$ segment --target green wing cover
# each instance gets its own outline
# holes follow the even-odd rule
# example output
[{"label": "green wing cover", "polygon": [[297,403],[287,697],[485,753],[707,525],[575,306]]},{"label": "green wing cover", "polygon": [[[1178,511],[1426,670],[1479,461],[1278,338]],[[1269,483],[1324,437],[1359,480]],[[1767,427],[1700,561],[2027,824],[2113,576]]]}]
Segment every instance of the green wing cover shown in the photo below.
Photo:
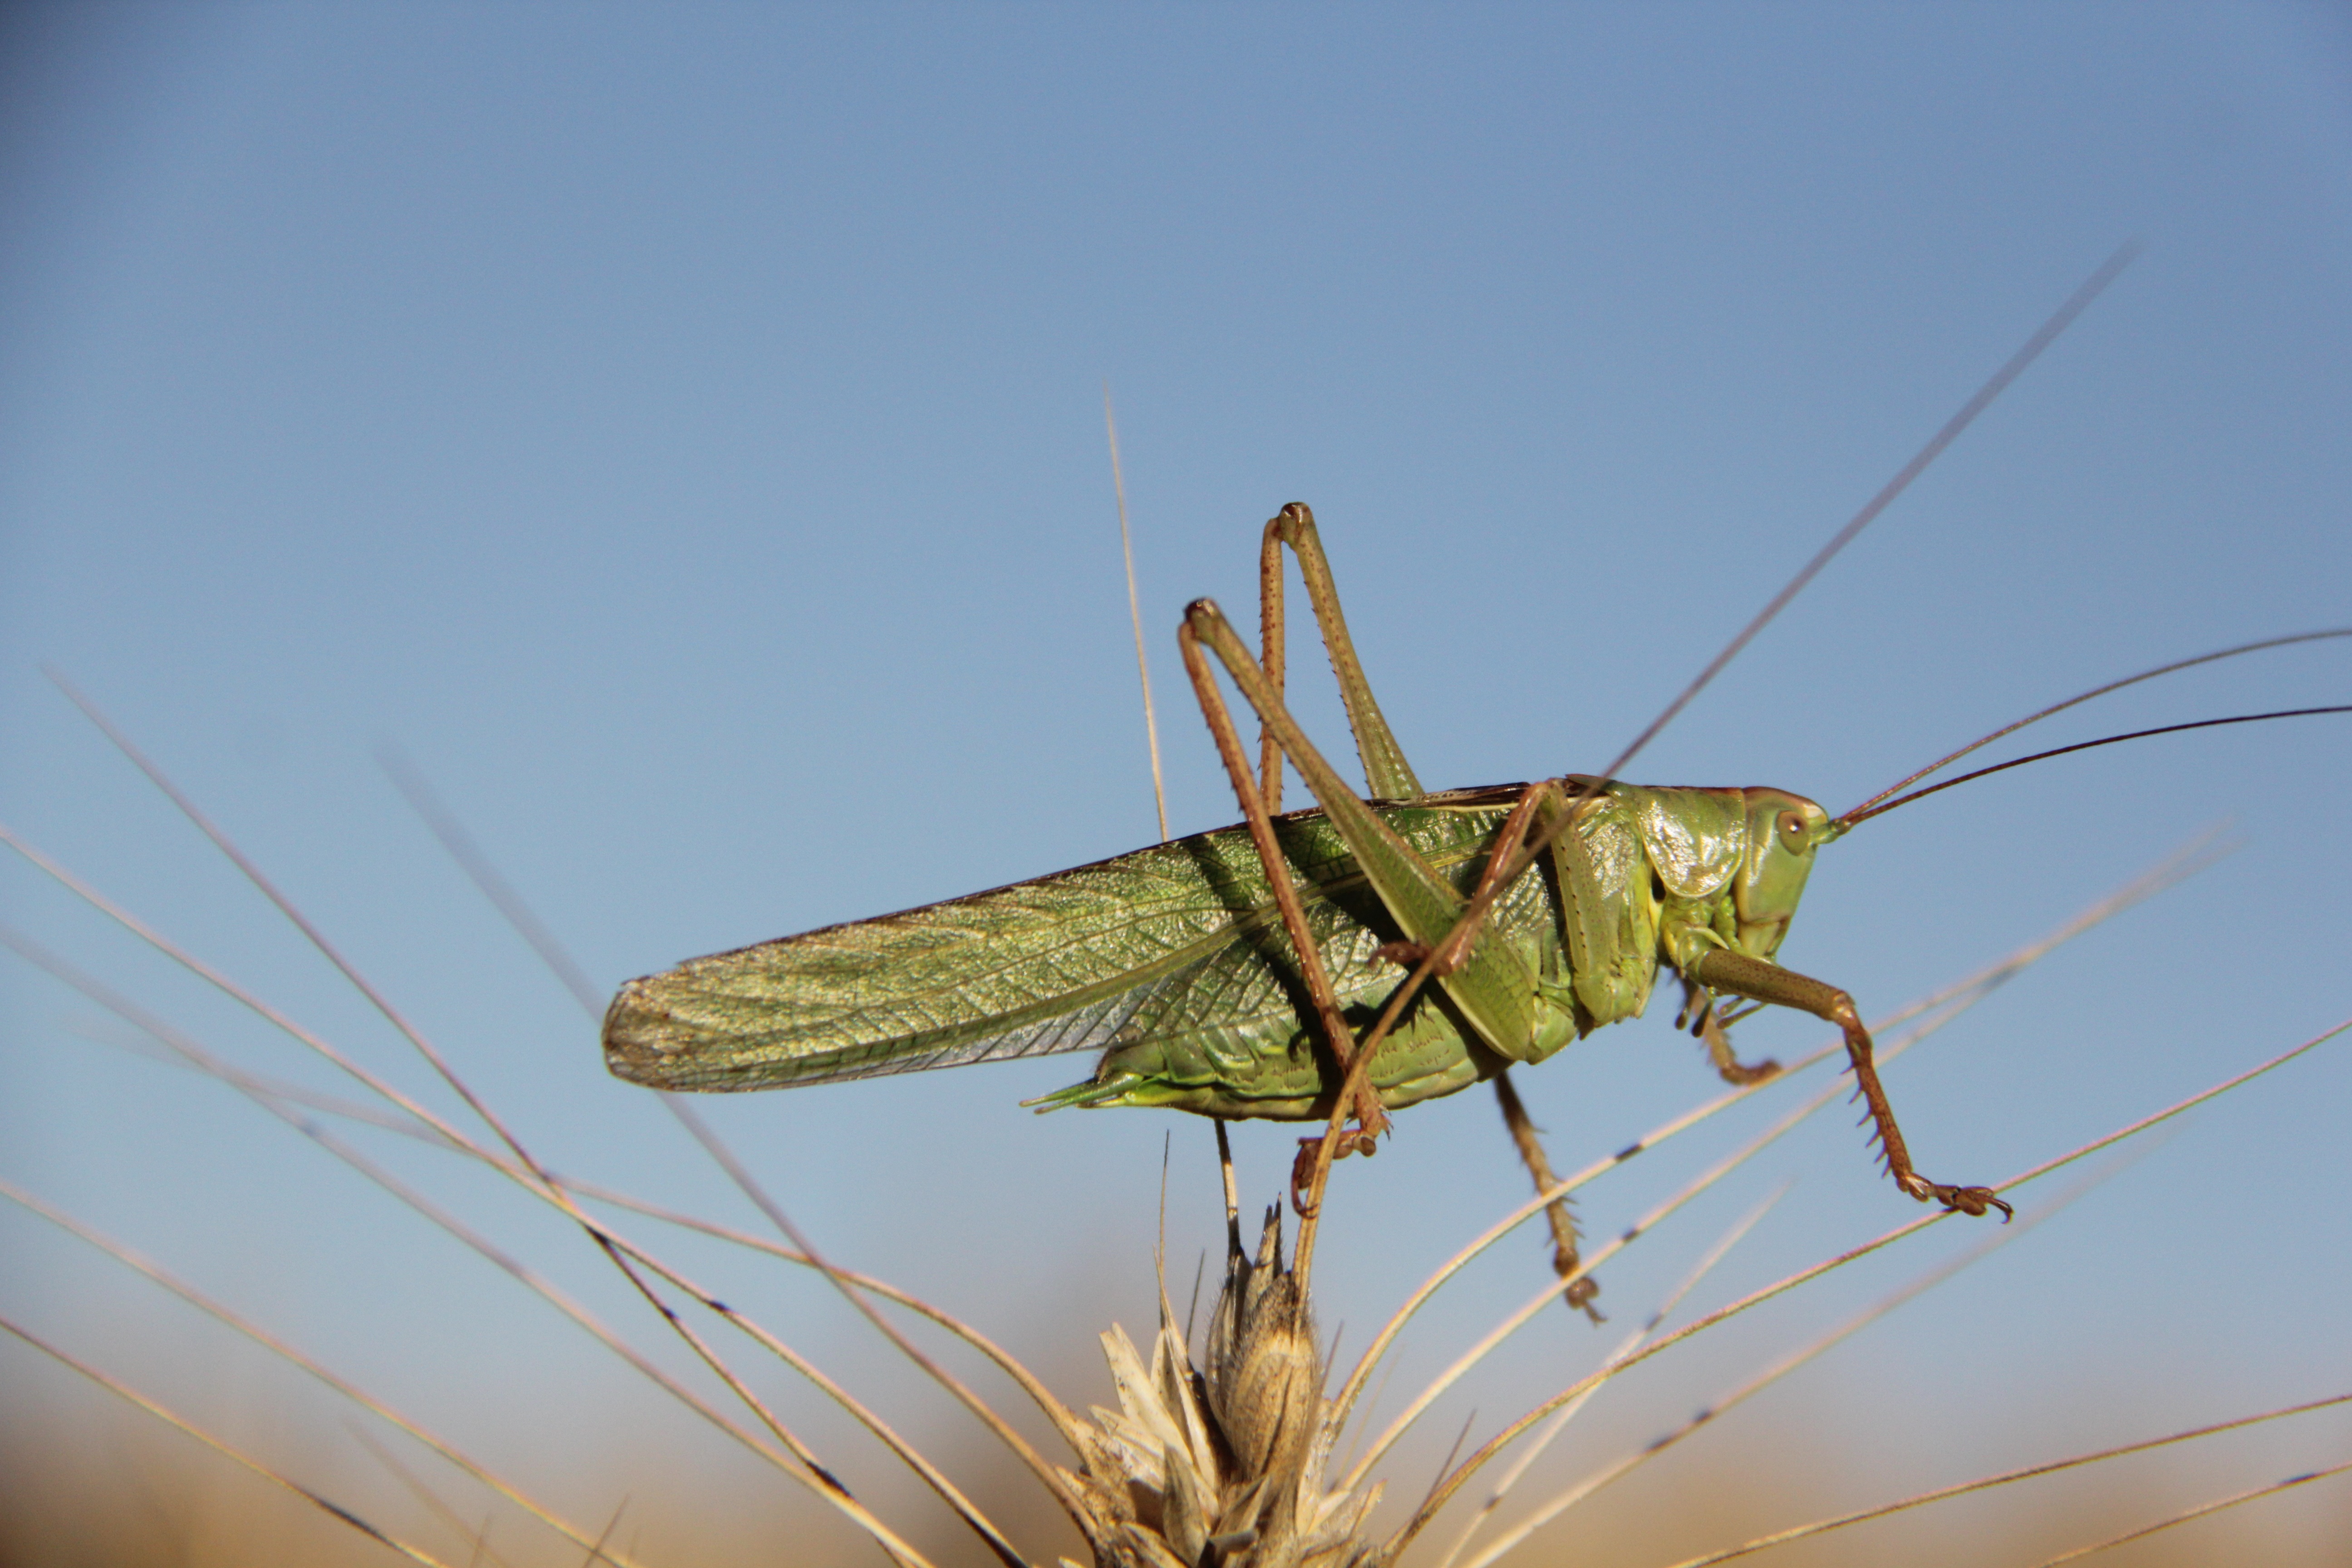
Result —
[{"label": "green wing cover", "polygon": [[[1302,1015],[1295,957],[1245,830],[1219,829],[994,890],[698,959],[622,986],[604,1019],[605,1058],[617,1077],[667,1089],[718,1090],[782,1087],[1195,1035],[1211,1055],[1271,1029],[1288,1038]],[[1400,976],[1373,950],[1397,934],[1341,841],[1318,810],[1276,818],[1277,837],[1300,883],[1309,924],[1344,1003],[1389,990]],[[1381,815],[1428,862],[1467,885],[1505,813],[1495,791],[1461,791],[1436,805],[1382,805]]]}]

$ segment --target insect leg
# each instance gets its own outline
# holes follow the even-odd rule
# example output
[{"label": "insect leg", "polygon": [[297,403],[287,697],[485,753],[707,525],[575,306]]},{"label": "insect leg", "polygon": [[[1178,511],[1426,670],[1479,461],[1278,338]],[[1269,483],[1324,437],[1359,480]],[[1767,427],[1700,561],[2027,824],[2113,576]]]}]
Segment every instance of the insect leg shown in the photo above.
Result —
[{"label": "insect leg", "polygon": [[[1426,863],[1335,771],[1308,740],[1266,680],[1265,672],[1212,601],[1202,599],[1188,606],[1181,641],[1191,668],[1202,643],[1213,651],[1311,789],[1403,938],[1427,951],[1453,937],[1466,903],[1457,889]],[[1457,956],[1449,943],[1445,955],[1450,969],[1438,982],[1484,1044],[1508,1059],[1524,1059],[1535,1038],[1534,978],[1495,932],[1482,925],[1469,933]],[[1203,660],[1194,677],[1206,708],[1213,691]],[[1269,828],[1265,854],[1274,854]],[[1247,765],[1228,761],[1229,772]],[[1235,773],[1237,790],[1247,773]]]},{"label": "insect leg", "polygon": [[[1563,1296],[1570,1307],[1581,1309],[1596,1325],[1606,1320],[1591,1303],[1600,1288],[1597,1279],[1578,1273],[1580,1264],[1577,1233],[1569,1197],[1564,1194],[1546,1205],[1553,1238],[1555,1271],[1568,1283]],[[1538,1138],[1538,1131],[1528,1115],[1506,1071],[1496,1074],[1493,1081],[1508,1131],[1539,1194],[1559,1184]]]},{"label": "insect leg", "polygon": [[1741,1087],[1774,1077],[1781,1070],[1777,1061],[1769,1058],[1751,1065],[1739,1062],[1718,1016],[1712,993],[1685,974],[1685,1004],[1676,1024],[1704,1042],[1717,1071],[1726,1082]]},{"label": "insect leg", "polygon": [[2012,1207],[1986,1187],[1958,1187],[1929,1182],[1916,1172],[1874,1068],[1873,1043],[1848,994],[1835,987],[1739,952],[1712,948],[1689,963],[1686,977],[1710,989],[1796,1008],[1832,1023],[1842,1029],[1857,1081],[1857,1093],[1865,1100],[1889,1174],[1902,1190],[1920,1201],[1938,1201],[1948,1208],[1979,1215],[1997,1206],[2009,1218]]},{"label": "insect leg", "polygon": [[[1274,692],[1282,693],[1285,665],[1281,546],[1287,543],[1296,556],[1339,687],[1372,798],[1412,800],[1424,793],[1374,699],[1345,624],[1334,582],[1309,507],[1292,501],[1265,524],[1262,539],[1260,580],[1263,668]],[[1271,725],[1261,724],[1262,785],[1270,812],[1279,812],[1282,746]]]},{"label": "insect leg", "polygon": [[[1285,928],[1298,958],[1301,975],[1327,1044],[1343,1077],[1353,1057],[1353,1036],[1345,1021],[1273,830],[1271,819],[1255,783],[1229,710],[1214,682],[1189,617],[1179,632],[1180,648],[1204,716],[1234,788],[1254,844],[1268,879]],[[1377,1135],[1388,1123],[1375,1088],[1360,1078],[1356,1103],[1359,1131],[1346,1145],[1372,1153]]]},{"label": "insect leg", "polygon": [[[1491,897],[1513,873],[1513,866],[1538,816],[1549,798],[1547,784],[1528,786],[1488,847],[1486,863],[1473,894],[1473,902]],[[1459,968],[1471,939],[1481,926],[1460,921],[1437,953],[1433,973],[1448,975]],[[1431,949],[1414,942],[1385,943],[1380,951],[1381,956],[1410,968],[1431,957]]]}]

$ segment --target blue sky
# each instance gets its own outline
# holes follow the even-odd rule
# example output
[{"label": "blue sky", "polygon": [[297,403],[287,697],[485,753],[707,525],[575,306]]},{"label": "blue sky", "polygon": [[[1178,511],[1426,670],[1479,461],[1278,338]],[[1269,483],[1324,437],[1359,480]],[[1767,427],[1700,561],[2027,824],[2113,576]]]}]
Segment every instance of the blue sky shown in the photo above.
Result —
[{"label": "blue sky", "polygon": [[[2147,250],[2110,292],[1629,772],[1654,783],[1780,784],[1840,809],[1969,736],[2104,679],[2233,642],[2352,622],[2352,31],[2303,7],[793,9],[322,5],[27,9],[10,18],[0,191],[0,819],[220,966],[415,1086],[399,1045],[42,678],[53,665],[121,722],[562,1168],[719,1210],[730,1199],[657,1109],[602,1074],[592,1026],[442,857],[378,765],[386,746],[413,762],[601,987],[698,953],[990,887],[1133,847],[1154,831],[1100,405],[1115,395],[1177,830],[1228,821],[1233,806],[1172,659],[1178,610],[1202,593],[1246,614],[1259,522],[1290,499],[1316,507],[1372,681],[1424,782],[1481,784],[1600,766],[2118,243]],[[2224,818],[2237,854],[2047,962],[1889,1077],[1922,1167],[1949,1181],[2004,1176],[2343,1019],[2346,721],[2322,719],[2123,748],[2021,773],[1885,819],[1825,854],[1785,959],[1885,1009],[2018,946]],[[1856,1384],[1900,1384],[1994,1459],[2015,1413],[2128,1394],[2184,1420],[2314,1392],[2347,1372],[2337,1140],[2352,1101],[2351,1045],[2208,1109],[2150,1160],[1855,1352]],[[558,1329],[230,1095],[115,1049],[95,1006],[10,958],[0,995],[0,1171],[158,1250],[465,1423],[467,1384],[553,1380]],[[1076,1058],[724,1101],[710,1114],[820,1238],[992,1325],[1066,1298],[1077,1318],[1145,1321],[1162,1138],[1173,1138],[1170,1254],[1183,1272],[1213,1231],[1205,1127],[1135,1112],[1032,1117],[1016,1104],[1085,1074]],[[1361,1325],[1520,1189],[1483,1093],[1419,1110],[1339,1194],[1326,1310]],[[1832,1115],[1606,1286],[1630,1312],[1779,1172],[1801,1177],[1736,1276],[1748,1284],[1909,1215]],[[1566,1167],[1708,1092],[1699,1056],[1654,1016],[1520,1076]],[[7,921],[261,1070],[331,1084],[289,1047],[15,863],[0,878]],[[2048,740],[2352,695],[2352,651],[2339,644],[2246,659],[2111,699]],[[102,1301],[127,1361],[193,1331],[23,1216],[0,1215],[6,1307],[58,1324]],[[1242,1129],[1245,1179],[1270,1195],[1288,1156],[1285,1129]],[[1650,1176],[1584,1199],[1603,1232],[1640,1212]],[[1742,1045],[1792,1054],[1820,1031],[1759,1018]],[[1340,733],[1318,663],[1301,652],[1307,723]],[[1494,1303],[1528,1289],[1532,1240],[1496,1267]],[[479,1190],[425,1154],[403,1154],[457,1200]],[[601,1289],[574,1237],[539,1243]],[[0,1376],[66,1387],[16,1352]]]}]

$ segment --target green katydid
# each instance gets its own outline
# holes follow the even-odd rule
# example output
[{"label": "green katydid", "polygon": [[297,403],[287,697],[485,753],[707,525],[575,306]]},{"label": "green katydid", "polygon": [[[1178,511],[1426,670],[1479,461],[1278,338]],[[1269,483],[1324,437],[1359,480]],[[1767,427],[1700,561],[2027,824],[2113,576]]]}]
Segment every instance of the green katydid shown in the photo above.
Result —
[{"label": "green katydid", "polygon": [[[1272,681],[1206,600],[1188,609],[1183,647],[1251,820],[1009,888],[703,959],[623,987],[605,1020],[607,1061],[620,1077],[673,1090],[769,1088],[1078,1048],[1107,1047],[1095,1076],[1044,1100],[1046,1106],[1165,1106],[1220,1118],[1325,1119],[1353,1042],[1398,987],[1398,959],[1417,960],[1445,942],[1484,874],[1500,871],[1530,831],[1575,818],[1543,851],[1542,875],[1517,875],[1421,1004],[1403,1013],[1370,1059],[1358,1124],[1366,1139],[1397,1109],[1547,1058],[1580,1035],[1643,1012],[1663,961],[1700,997],[1720,992],[1809,1007],[1843,1024],[1893,1169],[1906,1189],[1980,1213],[1998,1198],[1917,1178],[1869,1063],[1870,1041],[1843,994],[1771,964],[1829,818],[1813,802],[1778,790],[1654,789],[1580,778],[1428,795],[1417,781],[1361,676],[1310,512],[1295,503],[1266,525],[1268,664],[1280,670],[1279,550],[1288,544],[1299,559],[1377,805],[1356,796],[1295,725]],[[1266,723],[1267,784],[1258,795],[1200,658],[1204,643],[1223,658]],[[1323,809],[1274,816],[1283,756],[1308,781]],[[1774,1070],[1738,1064],[1704,999],[1700,1025],[1725,1078],[1745,1083]],[[1505,1100],[1523,1152],[1541,1159],[1514,1099]],[[1563,1272],[1575,1266],[1571,1235],[1561,1232]]]},{"label": "green katydid", "polygon": [[[1221,1119],[1326,1120],[1345,1101],[1356,1125],[1322,1152],[1370,1149],[1389,1111],[1491,1079],[1539,1189],[1553,1183],[1505,1069],[1546,1059],[1581,1034],[1643,1013],[1663,964],[1685,988],[1684,1018],[1729,1082],[1753,1082],[1777,1068],[1738,1062],[1718,1021],[1717,997],[1795,1007],[1839,1026],[1888,1173],[1906,1194],[1974,1215],[2009,1207],[1990,1188],[1934,1183],[1916,1172],[1874,1068],[1872,1041],[1846,992],[1775,963],[1819,847],[1891,805],[1882,796],[1835,820],[1813,801],[1777,788],[1643,788],[1606,774],[1432,793],[1423,789],[1376,703],[1352,647],[1312,515],[1295,502],[1266,524],[1262,544],[1263,658],[1254,657],[1210,600],[1189,606],[1179,641],[1246,821],[1024,883],[698,959],[621,987],[604,1025],[607,1064],[618,1077],[667,1090],[761,1089],[1079,1049],[1103,1052],[1094,1076],[1038,1102],[1043,1107],[1163,1106]],[[1357,795],[1301,731],[1283,702],[1282,559],[1295,554],[1339,686],[1371,798]],[[2112,261],[1770,606],[1775,611],[2114,273]],[[1262,721],[1262,778],[1255,777],[1206,663],[1213,653]],[[1315,794],[1319,808],[1281,815],[1278,787],[1286,758]],[[1574,1233],[1564,1205],[1552,1205],[1557,1266],[1575,1275]],[[1593,1286],[1576,1278],[1570,1300],[1585,1304]]]}]

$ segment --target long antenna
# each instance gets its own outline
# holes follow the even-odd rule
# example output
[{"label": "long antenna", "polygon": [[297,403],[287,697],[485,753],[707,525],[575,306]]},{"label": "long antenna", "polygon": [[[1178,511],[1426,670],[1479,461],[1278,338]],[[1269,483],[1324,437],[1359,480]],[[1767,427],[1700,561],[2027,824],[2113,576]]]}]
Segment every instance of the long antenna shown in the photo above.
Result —
[{"label": "long antenna", "polygon": [[2135,239],[2122,245],[2042,325],[1934,436],[1756,616],[1633,742],[1602,776],[1612,777],[1698,694],[1855,536],[1885,510],[2138,255],[2142,244]]},{"label": "long antenna", "polygon": [[2256,641],[2168,663],[2099,686],[2047,707],[1990,732],[1915,772],[1854,806],[1835,820],[1849,826],[1879,813],[1872,808],[1966,755],[2029,725],[2100,696],[2163,675],[2256,651],[2318,640],[2352,637],[2352,627],[2322,630]]},{"label": "long antenna", "polygon": [[1832,838],[1860,822],[1962,784],[2032,763],[2090,749],[2154,736],[2234,724],[2298,717],[2352,713],[2352,704],[2248,714],[2176,723],[2062,746],[1979,769],[1886,801],[1884,795],[1832,820]]},{"label": "long antenna", "polygon": [[1390,996],[1381,1019],[1360,1039],[1348,1085],[1341,1089],[1316,1169],[1314,1193],[1318,1198],[1344,1122],[1344,1110],[1373,1053],[1407,1005],[1433,976],[1445,953],[1456,950],[1488,915],[1498,899],[1577,818],[1581,802],[1598,794],[1669,722],[1871,521],[2129,265],[2142,247],[2134,239],[2118,247],[1939,430],[1901,470],[1846,523],[1602,773],[1567,792],[1567,807],[1548,826],[1526,835],[1501,876],[1485,878],[1444,942],[1433,946]]},{"label": "long antenna", "polygon": [[[2135,238],[2119,247],[1938,431],[1901,470],[1845,524],[1602,773],[1568,795],[1571,808],[1589,795],[1596,794],[1661,731],[1871,521],[2131,263],[2142,247]],[[1510,873],[1474,898],[1455,927],[1458,933],[1484,918],[1500,889],[1535,861],[1536,857],[1567,828],[1576,813],[1562,812],[1551,826],[1531,834],[1517,852]],[[1416,991],[1432,964],[1424,961],[1400,995]]]},{"label": "long antenna", "polygon": [[1131,620],[1141,688],[1160,835],[1163,844],[1169,837],[1160,747],[1142,626],[1116,424],[1109,386],[1106,377],[1103,386],[1107,432],[1115,487]]}]

